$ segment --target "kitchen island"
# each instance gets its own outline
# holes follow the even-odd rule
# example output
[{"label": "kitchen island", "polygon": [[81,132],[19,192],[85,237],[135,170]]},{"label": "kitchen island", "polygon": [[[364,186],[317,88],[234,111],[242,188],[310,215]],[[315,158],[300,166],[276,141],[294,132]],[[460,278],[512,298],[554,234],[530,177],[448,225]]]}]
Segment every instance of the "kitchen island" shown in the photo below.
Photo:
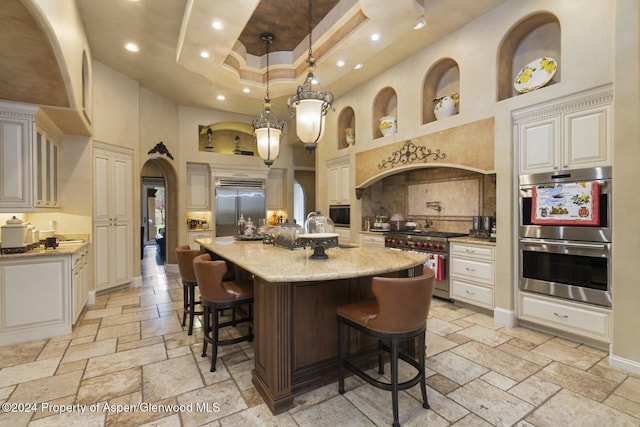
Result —
[{"label": "kitchen island", "polygon": [[[294,396],[337,380],[337,335],[336,306],[372,297],[371,278],[375,276],[404,277],[420,274],[428,256],[424,254],[389,250],[384,248],[366,247],[332,248],[326,250],[327,260],[310,259],[312,249],[289,250],[253,241],[237,241],[231,238],[197,239],[198,244],[215,258],[224,259],[235,266],[237,280],[248,275],[254,281],[254,333],[255,367],[253,371],[253,383],[273,413],[280,413],[293,407]],[[352,351],[368,343],[352,334],[349,338],[349,346]]]}]

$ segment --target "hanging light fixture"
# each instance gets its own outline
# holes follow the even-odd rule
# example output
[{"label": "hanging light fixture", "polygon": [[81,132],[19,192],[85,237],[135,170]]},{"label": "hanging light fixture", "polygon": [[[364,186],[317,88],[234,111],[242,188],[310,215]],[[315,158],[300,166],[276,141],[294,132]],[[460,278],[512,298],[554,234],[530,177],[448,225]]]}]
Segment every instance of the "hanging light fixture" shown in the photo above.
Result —
[{"label": "hanging light fixture", "polygon": [[264,99],[264,109],[258,118],[254,119],[252,122],[257,144],[258,153],[268,167],[270,167],[279,154],[279,149],[280,139],[284,125],[284,121],[279,121],[272,115],[271,108],[271,102],[269,88],[269,45],[273,42],[274,38],[273,34],[269,33],[262,33],[260,36],[261,40],[265,43],[267,52],[266,57],[267,62],[266,75],[266,95]]},{"label": "hanging light fixture", "polygon": [[324,92],[320,86],[317,90],[313,90],[315,61],[312,51],[312,2],[309,0],[309,11],[308,15],[309,23],[309,45],[307,75],[303,84],[297,88],[296,93],[289,98],[288,104],[292,117],[296,117],[296,131],[297,135],[304,144],[305,148],[311,152],[316,148],[318,142],[322,137],[325,131],[326,114],[329,108],[334,109],[332,106],[334,98],[332,92]]}]

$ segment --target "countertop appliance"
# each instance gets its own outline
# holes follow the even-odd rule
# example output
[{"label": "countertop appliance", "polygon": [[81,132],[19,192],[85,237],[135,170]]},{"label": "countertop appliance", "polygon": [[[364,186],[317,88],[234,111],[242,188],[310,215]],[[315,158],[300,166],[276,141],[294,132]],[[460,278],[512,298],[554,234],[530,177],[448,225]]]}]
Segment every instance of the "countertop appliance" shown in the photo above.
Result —
[{"label": "countertop appliance", "polygon": [[0,251],[3,254],[18,253],[26,252],[32,248],[27,242],[27,233],[28,229],[26,224],[21,220],[13,216],[12,218],[7,220],[0,228],[0,247],[1,245]]},{"label": "countertop appliance", "polygon": [[215,199],[216,227],[215,225],[216,236],[238,236],[238,221],[242,215],[245,220],[251,219],[256,224],[262,219],[266,218],[265,184],[265,180],[250,180],[220,179],[216,181],[215,192]]},{"label": "countertop appliance", "polygon": [[385,247],[398,250],[428,253],[430,257],[425,266],[435,269],[436,275],[436,279],[434,291],[435,296],[446,299],[450,299],[450,287],[448,274],[449,268],[449,238],[465,236],[468,235],[464,233],[429,231],[404,231],[385,234]]}]

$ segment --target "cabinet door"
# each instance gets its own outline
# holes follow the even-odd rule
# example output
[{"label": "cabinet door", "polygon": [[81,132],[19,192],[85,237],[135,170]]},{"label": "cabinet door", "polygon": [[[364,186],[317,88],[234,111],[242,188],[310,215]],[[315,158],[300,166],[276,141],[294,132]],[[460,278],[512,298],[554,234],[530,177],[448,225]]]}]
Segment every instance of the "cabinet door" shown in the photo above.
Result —
[{"label": "cabinet door", "polygon": [[538,121],[523,123],[519,126],[520,174],[536,173],[558,169],[560,162],[559,157],[561,154],[559,148],[560,139],[559,130],[560,121],[558,117],[552,117]]},{"label": "cabinet door", "polygon": [[350,169],[349,164],[345,166],[341,166],[339,172],[340,172],[339,179],[339,187],[338,191],[339,197],[339,204],[350,204]]},{"label": "cabinet door", "polygon": [[187,210],[195,211],[202,210],[209,210],[209,171],[207,166],[195,165],[189,165],[187,173]]},{"label": "cabinet door", "polygon": [[29,120],[0,117],[0,208],[8,208],[3,211],[30,206],[31,202],[31,168],[29,162],[31,157],[30,146],[30,134],[31,124]]},{"label": "cabinet door", "polygon": [[339,168],[335,167],[328,169],[328,196],[329,204],[339,204],[340,194],[339,182],[340,182]]},{"label": "cabinet door", "polygon": [[279,170],[270,170],[266,182],[266,206],[267,210],[280,210],[284,209],[282,197],[283,179],[283,171]]},{"label": "cabinet door", "polygon": [[579,167],[606,166],[611,164],[611,157],[610,153],[611,147],[610,141],[611,127],[611,105],[603,105],[591,109],[564,114],[564,138],[565,142],[564,153],[565,167]]}]

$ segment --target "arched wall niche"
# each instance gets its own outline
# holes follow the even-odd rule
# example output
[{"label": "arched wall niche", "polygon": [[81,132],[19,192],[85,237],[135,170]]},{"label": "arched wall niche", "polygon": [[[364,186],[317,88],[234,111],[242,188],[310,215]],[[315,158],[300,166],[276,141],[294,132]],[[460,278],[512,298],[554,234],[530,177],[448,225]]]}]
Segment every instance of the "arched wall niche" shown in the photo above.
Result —
[{"label": "arched wall niche", "polygon": [[383,136],[383,135],[380,129],[380,122],[383,117],[388,116],[395,116],[398,121],[397,112],[398,101],[396,91],[391,87],[386,87],[379,91],[374,100],[373,105],[372,135],[374,140]]},{"label": "arched wall niche", "polygon": [[514,80],[519,72],[524,66],[538,58],[545,57],[553,57],[559,66],[553,78],[547,85],[555,84],[561,81],[561,27],[558,18],[550,12],[541,12],[529,16],[516,23],[505,35],[500,45],[498,53],[497,100],[500,101],[520,94],[514,89]]},{"label": "arched wall niche", "polygon": [[338,136],[337,134],[338,147],[337,145],[338,150],[345,149],[351,145],[347,141],[346,133],[346,129],[351,129],[356,130],[355,113],[352,107],[348,106],[340,111],[338,119],[338,124],[337,128]]},{"label": "arched wall niche", "polygon": [[[459,94],[460,80],[460,74],[459,67],[456,61],[451,58],[443,58],[435,63],[426,73],[423,86],[423,101],[422,124],[430,123],[436,120],[434,112],[434,99],[455,93]],[[458,113],[460,110],[460,105],[458,105]]]}]

